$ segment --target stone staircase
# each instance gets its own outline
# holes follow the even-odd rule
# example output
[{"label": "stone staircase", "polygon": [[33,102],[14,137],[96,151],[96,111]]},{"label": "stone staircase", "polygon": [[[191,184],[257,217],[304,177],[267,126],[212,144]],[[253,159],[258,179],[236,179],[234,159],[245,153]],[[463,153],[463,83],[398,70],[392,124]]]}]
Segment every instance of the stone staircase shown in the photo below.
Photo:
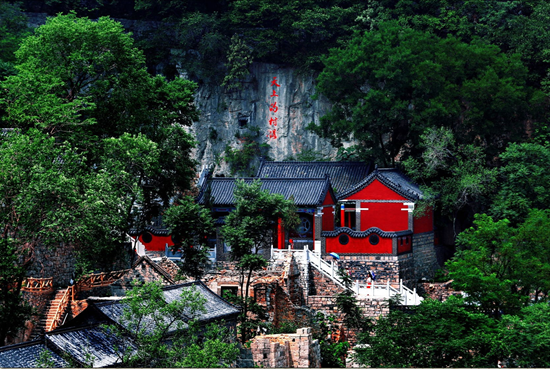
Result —
[{"label": "stone staircase", "polygon": [[[66,311],[66,307],[66,302],[63,302],[63,298],[67,292],[67,288],[56,291],[56,292],[48,307],[47,308],[43,318],[38,325],[42,324],[43,332],[48,332],[54,329],[58,326],[54,321],[59,318],[59,314],[61,314],[61,322],[63,319]],[[60,308],[65,311],[58,312]],[[62,303],[65,305],[65,307],[61,306]]]},{"label": "stone staircase", "polygon": [[[397,285],[392,285],[387,280],[385,284],[373,283],[375,282],[363,283],[355,281],[352,289],[358,299],[388,299],[399,294],[401,304],[406,305],[418,305],[424,299],[418,295],[415,288],[410,289],[403,285],[401,279]],[[323,259],[319,253],[315,253],[311,251],[307,247],[303,250],[273,250],[274,260],[282,259],[291,253],[298,262],[309,264],[322,274],[328,278],[337,286],[341,288],[345,288],[343,281],[337,272],[337,267],[334,262],[328,262]]]}]

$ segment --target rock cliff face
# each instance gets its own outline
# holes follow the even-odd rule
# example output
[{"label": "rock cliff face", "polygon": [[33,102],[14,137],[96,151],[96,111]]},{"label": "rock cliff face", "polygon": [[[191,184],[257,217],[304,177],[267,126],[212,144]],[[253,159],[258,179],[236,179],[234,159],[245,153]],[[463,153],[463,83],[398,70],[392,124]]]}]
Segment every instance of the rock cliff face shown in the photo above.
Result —
[{"label": "rock cliff face", "polygon": [[[228,92],[218,86],[200,86],[195,97],[195,102],[201,113],[199,121],[195,123],[191,129],[198,143],[194,156],[202,166],[216,164],[215,174],[230,175],[230,168],[224,158],[227,144],[235,149],[242,148],[242,137],[247,136],[259,144],[266,143],[270,146],[261,154],[275,160],[281,160],[301,158],[300,154],[314,154],[317,159],[330,159],[335,157],[336,151],[326,139],[322,139],[305,129],[310,122],[319,123],[319,119],[332,107],[327,100],[321,97],[314,101],[312,97],[315,93],[315,76],[311,74],[298,74],[295,69],[283,67],[274,64],[254,63],[250,69],[250,75],[240,90]],[[136,36],[163,26],[160,22],[137,21],[121,19],[115,19]],[[27,13],[29,26],[35,27],[46,23],[47,13]],[[249,172],[253,173],[259,162],[257,154],[251,163]],[[268,109],[275,101],[279,110],[273,112]],[[271,83],[276,76],[278,87],[272,87]],[[276,126],[270,124],[270,118],[277,118]],[[275,134],[277,138],[269,138],[268,134]],[[271,97],[274,88],[277,96]],[[162,64],[157,69],[162,70]]]},{"label": "rock cliff face", "polygon": [[[305,129],[310,122],[317,122],[330,108],[329,102],[323,98],[316,100],[312,98],[315,93],[315,77],[311,75],[298,75],[294,69],[282,67],[274,64],[255,63],[250,68],[251,74],[239,91],[225,92],[221,87],[202,86],[198,89],[195,102],[201,113],[200,120],[193,125],[192,130],[198,142],[195,152],[196,159],[203,165],[216,164],[216,173],[230,174],[228,164],[223,158],[226,145],[237,149],[242,147],[242,137],[249,136],[258,143],[266,143],[270,146],[265,154],[276,161],[299,157],[305,153],[314,153],[319,157],[331,158],[335,156],[336,151],[327,140],[321,138]],[[276,103],[277,111],[270,111],[271,104]],[[279,87],[270,85],[275,77]],[[251,167],[257,166],[258,162],[257,157]],[[271,118],[276,119],[276,125],[270,123]],[[271,138],[275,129],[276,138]],[[273,96],[273,89],[278,96]]]}]

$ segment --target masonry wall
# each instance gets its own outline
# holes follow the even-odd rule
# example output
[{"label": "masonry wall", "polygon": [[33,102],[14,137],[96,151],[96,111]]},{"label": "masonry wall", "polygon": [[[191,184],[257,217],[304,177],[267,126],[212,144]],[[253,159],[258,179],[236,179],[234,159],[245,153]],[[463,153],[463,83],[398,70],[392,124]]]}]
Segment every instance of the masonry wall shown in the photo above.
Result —
[{"label": "masonry wall", "polygon": [[277,368],[285,367],[298,368],[320,368],[321,360],[320,348],[318,340],[313,340],[310,328],[299,328],[295,334],[283,334],[259,336],[255,337],[251,343],[251,349],[255,366]]},{"label": "masonry wall", "polygon": [[[65,287],[70,284],[70,280],[75,278],[75,267],[76,261],[75,248],[71,245],[65,244],[50,248],[44,245],[39,245],[34,248],[34,259],[27,273],[27,277],[42,278],[46,278],[53,277],[53,281],[54,287]],[[108,265],[110,270],[122,270],[128,268],[128,261],[125,253],[121,253],[121,256],[113,261],[112,265]]]},{"label": "masonry wall", "polygon": [[54,285],[67,286],[74,275],[76,259],[73,246],[64,244],[65,245],[52,248],[42,245],[36,246],[34,250],[34,260],[28,272],[27,276],[37,278],[46,278],[53,277],[53,281]]},{"label": "masonry wall", "polygon": [[[403,254],[398,256],[399,278],[403,280],[403,284],[408,287],[412,289],[417,287],[417,279],[415,271],[415,256],[412,252],[407,254]],[[413,246],[414,249],[414,243]]]},{"label": "masonry wall", "polygon": [[342,255],[339,264],[340,266],[347,270],[353,281],[357,280],[362,283],[366,282],[370,270],[375,272],[377,283],[384,283],[389,280],[391,284],[398,284],[400,279],[399,271],[400,269],[399,256],[390,256],[360,255],[350,256]]},{"label": "masonry wall", "polygon": [[315,295],[332,296],[344,291],[343,288],[335,284],[332,279],[326,276],[315,268],[310,265],[309,267],[310,275],[310,282],[308,292],[308,296]]},{"label": "masonry wall", "polygon": [[418,287],[418,292],[425,295],[429,298],[441,301],[445,301],[449,296],[453,295],[458,296],[462,295],[462,292],[453,290],[451,287],[451,281],[442,283],[420,283]]},{"label": "masonry wall", "polygon": [[416,279],[420,279],[424,278],[429,279],[433,278],[435,272],[438,268],[437,258],[434,243],[434,232],[425,232],[427,233],[415,234],[413,236],[413,243],[414,265]]}]

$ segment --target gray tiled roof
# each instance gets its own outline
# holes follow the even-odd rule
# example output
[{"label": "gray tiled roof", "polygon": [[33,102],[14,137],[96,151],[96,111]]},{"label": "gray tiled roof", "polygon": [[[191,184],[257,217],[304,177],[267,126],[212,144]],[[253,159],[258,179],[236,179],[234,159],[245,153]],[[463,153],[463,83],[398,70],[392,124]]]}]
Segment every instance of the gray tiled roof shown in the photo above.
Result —
[{"label": "gray tiled roof", "polygon": [[212,291],[200,281],[199,281],[189,283],[171,286],[164,288],[164,295],[167,302],[169,303],[179,298],[183,291],[191,289],[194,286],[206,300],[205,305],[206,312],[202,313],[199,318],[199,321],[206,322],[216,319],[223,319],[239,313],[239,309]]},{"label": "gray tiled roof", "polygon": [[288,162],[262,161],[257,173],[257,177],[264,178],[323,178],[327,174],[330,178],[332,187],[337,194],[352,187],[364,179],[371,172],[371,165],[363,162]]},{"label": "gray tiled roof", "polygon": [[415,201],[423,198],[423,193],[418,186],[411,181],[408,177],[396,169],[390,168],[383,168],[376,170],[365,179],[346,191],[338,194],[338,199],[342,199],[350,196],[358,192],[377,179],[388,187],[409,200]]},{"label": "gray tiled roof", "polygon": [[[166,302],[169,303],[180,298],[183,291],[195,288],[206,300],[205,306],[206,312],[199,315],[198,321],[205,323],[215,319],[223,319],[239,314],[239,309],[216,294],[200,281],[195,281],[172,286],[164,287],[163,292]],[[124,304],[119,301],[112,301],[103,303],[97,303],[96,307],[111,320],[127,328],[126,324],[122,318],[124,311]],[[150,330],[154,329],[154,321],[145,317],[143,321],[143,327]],[[184,322],[187,317],[183,317]]]},{"label": "gray tiled roof", "polygon": [[[327,191],[331,191],[330,182],[329,178],[261,178],[261,189],[266,190],[271,193],[277,193],[282,195],[288,200],[292,195],[297,206],[316,206],[321,205],[326,195]],[[233,205],[235,201],[233,193],[236,187],[236,178],[211,178],[200,193],[197,202],[204,205],[206,201],[205,195],[206,189],[210,188],[210,194],[213,200],[211,205],[220,206],[228,206]],[[251,183],[259,178],[241,178],[247,183]]]},{"label": "gray tiled roof", "polygon": [[68,363],[62,358],[54,352],[47,348],[43,340],[37,340],[19,344],[7,346],[0,348],[0,367],[13,368],[24,368],[37,367],[41,353],[45,350],[49,352],[51,359],[55,364],[56,367],[67,367]]},{"label": "gray tiled roof", "polygon": [[45,335],[46,339],[50,342],[82,364],[87,365],[92,364],[93,367],[102,367],[111,366],[121,362],[120,354],[127,349],[135,350],[136,346],[134,342],[127,336],[124,341],[100,326],[95,327],[90,327],[56,330]]}]

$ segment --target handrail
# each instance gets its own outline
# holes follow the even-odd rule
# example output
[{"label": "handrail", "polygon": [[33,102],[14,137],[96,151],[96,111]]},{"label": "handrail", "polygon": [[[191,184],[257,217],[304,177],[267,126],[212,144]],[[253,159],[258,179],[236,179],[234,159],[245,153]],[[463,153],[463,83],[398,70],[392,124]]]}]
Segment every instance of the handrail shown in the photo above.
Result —
[{"label": "handrail", "polygon": [[53,289],[53,277],[45,278],[39,278],[27,277],[23,282],[21,289],[24,291],[41,291]]},{"label": "handrail", "polygon": [[[358,297],[377,298],[390,298],[393,296],[400,295],[400,302],[404,305],[417,305],[424,299],[416,294],[416,288],[410,289],[403,285],[403,281],[399,279],[399,288],[393,287],[388,280],[385,284],[377,284],[373,282],[367,283],[360,283],[356,280],[353,290]],[[273,256],[278,254],[283,255],[287,253],[292,253],[296,256],[301,258],[307,263],[311,264],[322,273],[338,285],[345,289],[342,279],[338,276],[333,260],[329,263],[322,259],[320,253],[311,252],[307,246],[303,250],[287,249],[273,249]]]},{"label": "handrail", "polygon": [[54,316],[51,322],[50,323],[49,327],[47,327],[47,332],[51,331],[57,327],[61,321],[62,315],[66,310],[67,306],[68,306],[69,298],[72,294],[72,292],[73,286],[69,286],[65,291],[54,314]]},{"label": "handrail", "polygon": [[334,282],[341,287],[345,288],[344,283],[338,275],[333,261],[330,262],[330,264],[321,258],[321,254],[319,253],[317,254],[310,251],[308,247],[303,250],[307,261],[317,269],[328,277]]},{"label": "handrail", "polygon": [[76,285],[78,285],[80,290],[96,287],[100,287],[107,286],[111,284],[126,274],[130,270],[128,269],[123,270],[106,272],[94,274],[90,274],[82,276],[77,282]]},{"label": "handrail", "polygon": [[393,287],[387,280],[386,284],[375,284],[374,282],[368,283],[360,283],[356,280],[354,287],[355,293],[359,296],[363,296],[369,298],[390,298],[393,296],[400,295],[400,302],[404,305],[418,305],[424,299],[416,294],[416,288],[412,289],[412,290],[403,285],[402,279],[401,281],[400,279],[399,288]]}]

